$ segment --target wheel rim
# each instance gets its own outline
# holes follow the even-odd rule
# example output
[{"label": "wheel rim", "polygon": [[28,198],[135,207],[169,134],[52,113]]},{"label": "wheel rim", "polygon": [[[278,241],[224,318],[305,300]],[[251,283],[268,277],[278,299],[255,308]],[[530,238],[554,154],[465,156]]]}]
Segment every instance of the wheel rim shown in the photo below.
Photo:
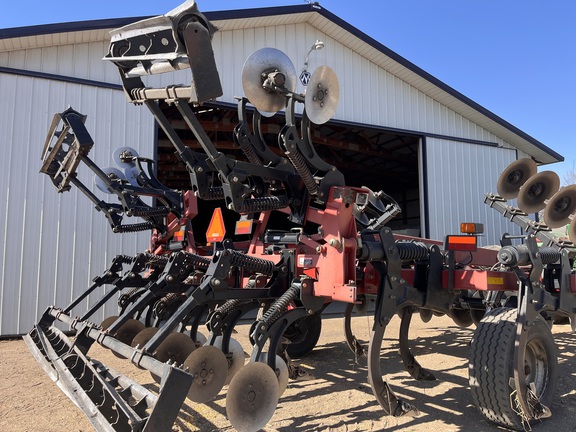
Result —
[{"label": "wheel rim", "polygon": [[549,369],[550,367],[546,348],[541,340],[533,339],[527,343],[525,352],[524,371],[526,379],[526,383],[529,387],[532,382],[535,387],[537,397],[541,396],[545,391],[549,382]]}]

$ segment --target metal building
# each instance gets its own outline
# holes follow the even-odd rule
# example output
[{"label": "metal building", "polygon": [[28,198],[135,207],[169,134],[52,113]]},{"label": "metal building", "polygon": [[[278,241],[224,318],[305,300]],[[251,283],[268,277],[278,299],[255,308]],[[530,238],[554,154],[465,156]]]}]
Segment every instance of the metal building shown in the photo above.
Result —
[{"label": "metal building", "polygon": [[[235,96],[243,95],[241,72],[245,59],[258,48],[273,47],[285,52],[300,72],[309,53],[309,72],[321,65],[330,65],[340,80],[340,100],[334,119],[313,132],[318,152],[345,173],[348,184],[382,190],[396,198],[404,212],[393,224],[397,230],[436,239],[458,231],[460,221],[484,222],[486,229],[483,244],[497,244],[500,233],[517,230],[483,204],[484,193],[495,192],[498,175],[509,163],[521,157],[531,157],[543,165],[564,160],[559,154],[453,89],[315,3],[295,6],[206,13],[207,17],[219,28],[212,42],[225,96],[207,105],[201,114],[208,133],[217,138],[217,145],[232,145],[227,133],[234,127]],[[88,116],[87,126],[96,143],[89,157],[102,166],[113,165],[111,155],[118,146],[131,146],[144,156],[159,156],[158,176],[166,182],[178,185],[178,167],[170,158],[165,139],[147,109],[127,104],[115,66],[101,59],[108,51],[109,31],[142,18],[127,18],[5,29],[0,31],[0,140],[3,156],[0,160],[2,246],[0,250],[0,336],[25,334],[49,304],[64,306],[88,286],[92,277],[100,274],[117,253],[133,254],[147,248],[147,235],[113,235],[103,217],[75,190],[59,196],[48,179],[38,173],[40,155],[53,114],[70,106]],[[187,71],[152,78],[152,85],[166,85],[190,81]],[[268,131],[277,134],[282,115],[270,120]],[[324,49],[308,53],[316,40],[324,42]]]}]

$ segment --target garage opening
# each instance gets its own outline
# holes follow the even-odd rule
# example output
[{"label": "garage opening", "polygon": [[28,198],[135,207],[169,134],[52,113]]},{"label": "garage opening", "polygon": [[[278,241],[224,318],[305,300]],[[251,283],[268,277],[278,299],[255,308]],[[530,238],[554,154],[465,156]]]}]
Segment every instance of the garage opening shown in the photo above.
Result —
[{"label": "garage opening", "polygon": [[[403,211],[388,224],[396,232],[414,235],[421,235],[420,190],[418,154],[421,137],[376,127],[332,120],[323,125],[312,125],[312,140],[319,156],[327,162],[337,167],[345,176],[347,186],[366,186],[376,192],[381,190],[395,199]],[[246,160],[245,156],[233,139],[234,129],[238,122],[237,107],[227,104],[208,103],[201,106],[192,107],[200,123],[217,149],[228,157],[238,160]],[[190,188],[190,178],[185,165],[174,152],[174,148],[162,129],[158,128],[157,155],[157,175],[160,181],[172,188],[185,190]],[[194,134],[190,131],[176,108],[164,103],[160,107],[184,143],[194,150],[202,151]],[[283,112],[262,120],[262,134],[268,146],[277,154],[284,155],[278,145],[278,135],[285,123]],[[199,218],[210,219],[213,209],[221,203],[203,201],[199,203],[200,213]],[[239,218],[231,212],[225,220]],[[203,233],[197,233],[197,240],[202,241]],[[252,121],[250,112],[248,121]],[[286,220],[281,223],[286,226]]]}]

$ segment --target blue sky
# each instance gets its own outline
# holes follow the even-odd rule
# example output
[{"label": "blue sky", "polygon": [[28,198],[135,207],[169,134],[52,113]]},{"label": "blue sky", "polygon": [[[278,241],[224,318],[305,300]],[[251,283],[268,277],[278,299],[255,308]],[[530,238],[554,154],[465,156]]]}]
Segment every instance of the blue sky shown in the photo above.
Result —
[{"label": "blue sky", "polygon": [[[564,156],[566,162],[545,166],[564,178],[567,172],[576,170],[576,0],[435,0],[324,0],[319,2],[322,6],[426,71]],[[32,0],[23,3],[4,1],[0,13],[0,28],[108,18],[130,17],[162,14],[180,4],[181,0],[157,1],[137,0],[97,1],[57,0],[50,2]],[[302,4],[304,0],[245,0],[198,0],[200,11],[206,11]]]}]

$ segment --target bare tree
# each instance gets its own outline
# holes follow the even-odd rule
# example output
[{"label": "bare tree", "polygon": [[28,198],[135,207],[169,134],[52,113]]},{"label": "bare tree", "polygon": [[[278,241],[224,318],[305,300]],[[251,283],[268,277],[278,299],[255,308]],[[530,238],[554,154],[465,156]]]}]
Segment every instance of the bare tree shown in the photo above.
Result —
[{"label": "bare tree", "polygon": [[575,162],[573,162],[572,167],[572,168],[567,171],[564,175],[562,179],[563,186],[568,186],[574,184],[576,184],[576,167]]}]

